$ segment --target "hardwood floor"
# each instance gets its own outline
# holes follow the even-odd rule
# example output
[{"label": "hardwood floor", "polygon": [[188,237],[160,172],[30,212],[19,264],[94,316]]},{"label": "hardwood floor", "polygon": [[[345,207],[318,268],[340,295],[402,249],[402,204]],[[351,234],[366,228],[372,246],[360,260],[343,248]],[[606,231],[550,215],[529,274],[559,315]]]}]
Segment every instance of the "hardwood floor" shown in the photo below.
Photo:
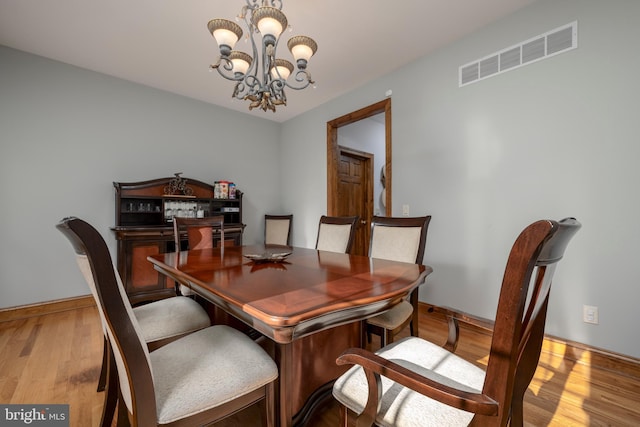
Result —
[{"label": "hardwood floor", "polygon": [[70,404],[70,426],[95,426],[99,423],[102,407],[102,393],[97,393],[96,389],[102,355],[102,332],[96,306],[0,323],[0,403],[48,404]]},{"label": "hardwood floor", "polygon": [[[102,333],[96,307],[88,307],[16,320],[0,322],[0,403],[49,404],[70,404],[70,426],[95,426],[99,423],[103,396],[96,389],[102,353]],[[574,350],[558,343],[546,342],[538,369],[525,398],[525,426],[640,426],[640,377],[638,367],[630,369],[616,365],[597,367],[589,364],[594,352]],[[482,366],[486,361],[491,337],[463,326],[458,354]],[[444,322],[436,316],[420,312],[420,335],[439,344],[446,338]],[[332,427],[338,425],[338,406],[330,402],[309,422],[308,427]],[[221,427],[260,425],[256,408],[249,409],[215,425]],[[372,347],[378,348],[375,340]]]}]

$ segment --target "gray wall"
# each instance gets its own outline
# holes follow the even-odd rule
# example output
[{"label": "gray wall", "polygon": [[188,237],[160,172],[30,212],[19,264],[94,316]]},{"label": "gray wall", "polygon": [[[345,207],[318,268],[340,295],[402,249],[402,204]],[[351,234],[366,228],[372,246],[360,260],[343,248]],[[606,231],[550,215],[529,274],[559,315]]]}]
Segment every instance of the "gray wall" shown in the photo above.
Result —
[{"label": "gray wall", "polygon": [[[640,346],[632,329],[639,323],[640,289],[635,261],[640,225],[634,223],[640,207],[635,186],[640,180],[638,132],[639,58],[636,41],[640,40],[640,1],[541,0],[528,8],[416,62],[284,124],[283,129],[283,161],[287,166],[285,180],[289,189],[282,204],[294,214],[294,244],[307,244],[315,234],[315,217],[326,210],[326,174],[324,160],[305,165],[295,159],[326,159],[326,122],[383,99],[385,91],[392,88],[393,140],[393,214],[400,217],[402,204],[410,204],[411,215],[432,214],[425,260],[435,270],[421,290],[421,300],[451,306],[493,319],[504,266],[512,242],[525,225],[540,218],[577,217],[583,224],[557,271],[548,320],[547,333],[640,358]],[[578,49],[460,88],[457,84],[458,66],[573,21],[578,20]],[[599,306],[600,325],[582,323],[583,304]]]},{"label": "gray wall", "polygon": [[264,212],[279,210],[279,194],[275,186],[265,186],[263,182],[277,182],[278,146],[280,127],[275,123],[42,58],[0,46],[0,202],[2,206],[0,233],[3,239],[0,249],[0,308],[88,294],[87,289],[74,263],[70,246],[53,226],[65,216],[77,216],[92,222],[105,237],[114,256],[115,240],[110,229],[114,224],[114,181],[128,182],[171,176],[176,172],[184,172],[183,176],[211,183],[219,179],[233,180],[246,195],[244,201],[245,243],[262,241]]},{"label": "gray wall", "polygon": [[[575,216],[585,225],[573,241],[555,277],[547,328],[550,334],[640,358],[640,347],[631,328],[639,323],[640,288],[634,262],[640,226],[633,222],[640,207],[635,187],[640,178],[637,127],[639,86],[637,82],[640,2],[633,0],[540,0],[528,8],[439,51],[281,125],[277,125],[194,101],[0,47],[0,166],[3,246],[0,250],[0,308],[88,293],[70,257],[70,247],[52,226],[65,215],[77,215],[92,221],[107,237],[113,224],[113,180],[130,181],[179,173],[208,182],[222,178],[234,180],[246,194],[247,242],[261,240],[263,212],[292,212],[294,216],[293,243],[313,247],[319,215],[326,213],[326,122],[381,100],[388,89],[393,89],[393,214],[400,216],[403,203],[411,206],[411,215],[432,214],[425,259],[435,270],[421,290],[421,299],[493,318],[504,265],[511,244],[522,228],[536,219]],[[457,69],[463,64],[577,19],[580,48],[463,88],[457,87]],[[582,323],[582,304],[599,306],[600,325]]]}]

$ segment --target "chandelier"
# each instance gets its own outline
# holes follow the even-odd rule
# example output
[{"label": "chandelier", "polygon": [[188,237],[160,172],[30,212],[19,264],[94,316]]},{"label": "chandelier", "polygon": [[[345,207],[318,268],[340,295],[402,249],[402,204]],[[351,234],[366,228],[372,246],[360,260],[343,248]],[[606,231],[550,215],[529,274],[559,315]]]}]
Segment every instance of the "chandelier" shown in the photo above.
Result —
[{"label": "chandelier", "polygon": [[[216,63],[210,66],[211,70],[217,70],[223,78],[236,82],[231,98],[251,101],[248,110],[258,107],[265,111],[270,110],[275,112],[277,105],[286,105],[285,87],[300,91],[314,83],[307,68],[307,63],[317,49],[316,41],[306,36],[295,36],[288,40],[287,45],[293,56],[296,63],[295,74],[293,64],[287,60],[276,57],[278,43],[282,34],[288,27],[287,19],[282,10],[282,0],[261,0],[262,5],[258,4],[260,0],[246,0],[246,5],[242,7],[240,14],[236,18],[237,22],[243,20],[248,30],[245,37],[251,41],[252,55],[233,49],[237,41],[242,38],[243,30],[239,25],[232,21],[224,19],[214,19],[208,22],[208,29],[218,44],[220,55]],[[255,35],[259,41],[254,40]]]}]

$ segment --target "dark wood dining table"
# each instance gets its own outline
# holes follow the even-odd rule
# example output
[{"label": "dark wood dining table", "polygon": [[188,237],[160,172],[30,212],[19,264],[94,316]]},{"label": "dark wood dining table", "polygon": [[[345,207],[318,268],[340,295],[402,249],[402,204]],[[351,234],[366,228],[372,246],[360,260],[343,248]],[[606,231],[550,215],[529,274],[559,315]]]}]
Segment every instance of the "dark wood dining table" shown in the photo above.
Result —
[{"label": "dark wood dining table", "polygon": [[[276,397],[276,417],[280,426],[303,425],[319,402],[329,396],[333,381],[349,367],[335,365],[335,360],[346,348],[364,346],[363,320],[389,309],[400,302],[425,281],[432,269],[427,266],[297,247],[253,245],[186,251],[148,256],[155,269],[172,279],[193,289],[196,293],[267,338],[265,347],[270,351],[279,368]],[[282,262],[254,262],[245,255],[290,253]]]}]

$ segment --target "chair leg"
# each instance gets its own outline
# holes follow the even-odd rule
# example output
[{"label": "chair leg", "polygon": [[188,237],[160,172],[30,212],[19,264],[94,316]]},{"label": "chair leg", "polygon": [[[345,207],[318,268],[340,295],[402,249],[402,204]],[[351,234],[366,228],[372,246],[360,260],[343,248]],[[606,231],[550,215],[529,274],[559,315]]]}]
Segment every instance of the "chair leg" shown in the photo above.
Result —
[{"label": "chair leg", "polygon": [[381,348],[386,346],[394,341],[394,337],[393,332],[392,330],[384,329],[382,333],[380,334],[381,338]]},{"label": "chair leg", "polygon": [[107,350],[109,344],[106,336],[104,336],[103,349],[102,363],[100,375],[97,387],[97,392],[101,392],[105,390],[106,380],[107,382],[108,360],[108,348]]},{"label": "chair leg", "polygon": [[413,311],[411,316],[410,326],[410,330],[411,336],[419,337],[419,315],[418,292],[418,287],[410,294],[410,301],[413,307]]},{"label": "chair leg", "polygon": [[120,392],[118,392],[118,396],[117,419],[117,427],[131,427],[131,422],[129,418],[129,413],[124,401]]},{"label": "chair leg", "polygon": [[105,369],[104,400],[103,409],[100,427],[110,427],[114,418],[117,406],[119,391],[118,380],[115,361],[111,352],[108,340],[105,344],[105,353],[104,357],[106,360],[104,363]]},{"label": "chair leg", "polygon": [[419,337],[419,332],[418,323],[413,320],[411,320],[410,325],[409,323],[411,337],[412,336],[417,337]]},{"label": "chair leg", "polygon": [[275,383],[273,382],[265,386],[266,390],[265,398],[261,401],[262,417],[262,425],[268,427],[275,427],[276,423],[275,416]]},{"label": "chair leg", "polygon": [[342,427],[349,427],[349,412],[348,408],[341,404],[339,405],[340,409],[340,417],[339,426]]},{"label": "chair leg", "polygon": [[511,410],[509,426],[512,427],[523,427],[523,396],[514,395],[511,406]]}]

